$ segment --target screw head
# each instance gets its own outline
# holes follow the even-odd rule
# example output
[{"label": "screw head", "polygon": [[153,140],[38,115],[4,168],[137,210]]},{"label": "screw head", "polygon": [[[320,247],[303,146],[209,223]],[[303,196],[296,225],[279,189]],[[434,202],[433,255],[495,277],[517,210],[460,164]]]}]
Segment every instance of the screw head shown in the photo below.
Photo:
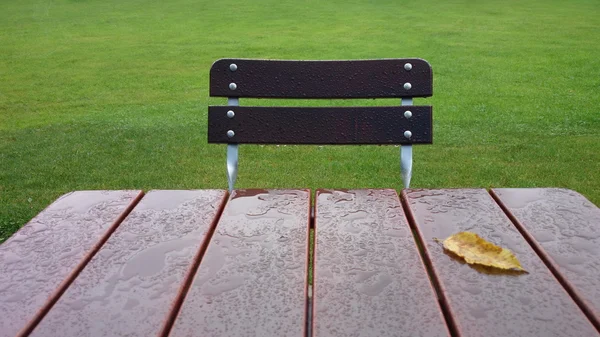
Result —
[{"label": "screw head", "polygon": [[404,65],[404,69],[407,71],[410,71],[412,69],[412,65],[411,63],[407,63]]},{"label": "screw head", "polygon": [[230,64],[229,69],[232,71],[236,71],[238,67],[237,66],[235,63],[231,63],[233,64]]},{"label": "screw head", "polygon": [[235,114],[233,110],[231,110],[227,111],[227,114],[226,114],[228,118],[232,118],[236,115]]},{"label": "screw head", "polygon": [[407,82],[407,83],[404,84],[403,87],[405,90],[409,90],[413,87],[412,86],[411,84]]},{"label": "screw head", "polygon": [[412,136],[412,132],[407,130],[407,131],[404,132],[404,134],[405,138],[406,138],[410,139]]},{"label": "screw head", "polygon": [[404,117],[408,119],[412,117],[412,112],[407,110],[406,112],[405,110]]},{"label": "screw head", "polygon": [[237,89],[237,85],[234,83],[230,83],[229,85],[229,89],[231,90],[235,90]]},{"label": "screw head", "polygon": [[234,131],[232,130],[228,130],[227,132],[227,136],[230,138],[234,137],[235,135]]}]

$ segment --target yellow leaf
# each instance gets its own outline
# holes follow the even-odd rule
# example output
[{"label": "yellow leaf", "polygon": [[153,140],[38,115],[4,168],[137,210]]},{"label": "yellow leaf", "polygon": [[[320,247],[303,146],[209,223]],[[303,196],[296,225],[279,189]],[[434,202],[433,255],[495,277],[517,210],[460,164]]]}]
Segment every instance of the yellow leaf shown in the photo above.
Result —
[{"label": "yellow leaf", "polygon": [[477,264],[507,270],[514,270],[525,271],[520,264],[520,263],[510,250],[497,246],[485,240],[476,234],[471,232],[460,232],[449,237],[443,241],[444,248],[463,258],[468,264]]}]

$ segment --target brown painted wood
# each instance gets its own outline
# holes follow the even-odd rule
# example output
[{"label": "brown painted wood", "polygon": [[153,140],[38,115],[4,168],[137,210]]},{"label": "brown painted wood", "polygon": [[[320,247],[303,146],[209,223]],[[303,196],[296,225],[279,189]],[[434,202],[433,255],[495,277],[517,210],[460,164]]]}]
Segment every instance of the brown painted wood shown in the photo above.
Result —
[{"label": "brown painted wood", "polygon": [[[208,118],[208,141],[212,143],[251,143],[274,144],[432,144],[432,106],[352,107],[253,107],[210,106]],[[403,133],[409,129],[413,136],[407,139]],[[404,118],[405,111],[411,111],[412,118]],[[236,114],[232,119],[227,116],[229,109]],[[236,134],[231,138],[226,134],[230,129]]]},{"label": "brown painted wood", "polygon": [[306,281],[310,199],[310,190],[235,190],[226,206],[210,243],[169,336],[304,336],[305,327]]},{"label": "brown painted wood", "polygon": [[530,241],[532,245],[554,273],[572,295],[595,325],[600,331],[600,209],[593,204],[583,196],[575,191],[555,188],[542,188],[522,189],[512,188],[510,189],[493,189],[492,194],[522,232]]},{"label": "brown painted wood", "polygon": [[[431,67],[427,61],[420,59],[403,59],[356,60],[344,61],[303,61],[281,60],[225,59],[218,60],[212,66],[210,72],[210,95],[226,97],[295,98],[360,98],[427,97],[432,95],[433,77]],[[405,63],[413,64],[411,70],[405,70]],[[236,89],[231,91],[229,84],[236,83]],[[410,83],[411,87],[408,91],[404,87],[404,83]],[[235,64],[238,68],[232,72],[230,65]]]},{"label": "brown painted wood", "polygon": [[[439,286],[443,305],[447,307],[460,336],[548,336],[598,336],[598,332],[554,276],[488,193],[482,189],[460,189],[456,190],[405,190],[402,195],[417,232],[425,248],[426,260],[431,266],[435,281]],[[472,267],[449,253],[445,253],[441,243],[435,242],[434,237],[442,240],[460,231],[471,231],[496,244],[512,250],[529,274],[499,272],[481,267]]]},{"label": "brown painted wood", "polygon": [[117,229],[59,300],[34,330],[32,336],[149,336],[158,335],[169,316],[186,276],[193,267],[198,252],[206,242],[220,206],[225,200],[226,192],[219,190],[197,190],[193,191],[150,191]]},{"label": "brown painted wood", "polygon": [[78,191],[63,195],[24,226],[0,246],[0,336],[14,336],[20,332],[25,334],[38,322],[68,286],[76,275],[86,264],[143,194],[141,191]]},{"label": "brown painted wood", "polygon": [[450,336],[439,306],[396,192],[392,190],[319,190],[316,197],[315,240],[316,253],[314,258],[315,264],[313,301],[314,337],[338,336]]}]

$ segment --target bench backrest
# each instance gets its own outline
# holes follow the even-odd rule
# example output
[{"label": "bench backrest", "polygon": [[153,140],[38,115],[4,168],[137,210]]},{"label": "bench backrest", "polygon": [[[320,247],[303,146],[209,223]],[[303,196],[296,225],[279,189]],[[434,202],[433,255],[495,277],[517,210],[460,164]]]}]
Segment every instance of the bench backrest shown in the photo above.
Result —
[{"label": "bench backrest", "polygon": [[[432,144],[432,106],[412,106],[412,97],[427,97],[432,95],[433,79],[431,67],[425,60],[413,58],[408,59],[355,60],[343,61],[300,61],[233,59],[222,59],[215,62],[210,71],[210,97],[228,97],[228,104],[224,106],[210,106],[208,117],[208,143],[228,143],[228,165],[229,189],[232,190],[237,174],[237,162],[238,144],[246,143],[263,144],[403,144],[401,157],[403,178],[407,188],[412,169],[412,144]],[[273,107],[239,106],[239,98],[341,99],[364,98],[401,98],[401,106],[353,107]]]}]

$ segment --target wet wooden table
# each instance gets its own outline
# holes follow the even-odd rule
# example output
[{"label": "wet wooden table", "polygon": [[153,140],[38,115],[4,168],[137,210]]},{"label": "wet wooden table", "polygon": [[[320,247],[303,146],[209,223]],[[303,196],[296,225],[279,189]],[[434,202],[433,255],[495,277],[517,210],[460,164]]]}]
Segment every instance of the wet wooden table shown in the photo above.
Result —
[{"label": "wet wooden table", "polygon": [[[223,190],[149,191],[78,191],[62,196],[0,246],[0,336],[468,336],[600,336],[600,209],[576,192],[562,189],[456,189],[448,190],[405,190],[399,195],[393,190],[317,190],[312,201],[309,190],[235,190],[230,196]],[[471,231],[514,252],[529,274],[499,273],[472,267],[446,253],[433,238],[444,238],[460,231]]]}]

